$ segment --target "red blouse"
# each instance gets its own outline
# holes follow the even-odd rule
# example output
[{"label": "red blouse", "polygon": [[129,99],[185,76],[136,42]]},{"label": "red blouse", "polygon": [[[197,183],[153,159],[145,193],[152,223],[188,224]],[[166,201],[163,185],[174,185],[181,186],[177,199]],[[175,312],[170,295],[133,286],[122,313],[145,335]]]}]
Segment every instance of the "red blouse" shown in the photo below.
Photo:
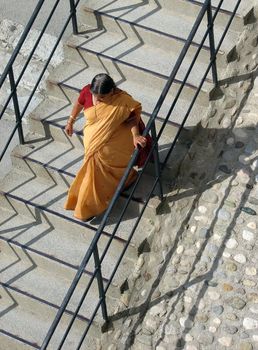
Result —
[{"label": "red blouse", "polygon": [[89,84],[88,83],[80,92],[80,96],[79,94],[78,100],[79,104],[80,104],[84,106],[84,109],[86,109],[93,106],[92,94],[90,90],[91,85]]}]

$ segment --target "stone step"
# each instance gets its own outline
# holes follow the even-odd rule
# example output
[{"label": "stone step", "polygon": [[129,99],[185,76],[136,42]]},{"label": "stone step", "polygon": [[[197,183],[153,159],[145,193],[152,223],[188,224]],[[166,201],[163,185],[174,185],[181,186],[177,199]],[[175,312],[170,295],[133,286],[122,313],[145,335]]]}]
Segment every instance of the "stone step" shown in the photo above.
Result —
[{"label": "stone step", "polygon": [[[14,168],[2,183],[1,190],[3,194],[0,199],[0,206],[9,208],[13,206],[17,213],[31,217],[31,211],[37,210],[50,221],[56,229],[69,231],[72,230],[81,234],[86,234],[90,245],[100,222],[102,216],[101,215],[92,220],[90,223],[81,221],[73,217],[73,211],[66,211],[63,207],[66,197],[69,184],[65,184],[65,180],[63,186],[58,185],[54,179],[50,175],[48,179],[44,178],[36,177],[33,171],[26,173],[19,169]],[[111,249],[115,255],[122,249],[138,217],[141,203],[131,202],[128,207],[119,226],[119,230],[114,238],[114,244],[112,243]],[[117,222],[121,210],[121,206],[124,201],[119,200],[110,215],[109,219],[101,237],[99,250],[103,251]],[[134,260],[136,252],[135,248],[136,243],[145,238],[146,233],[146,221],[139,228],[133,238],[132,243],[128,248],[128,256]]]},{"label": "stone step", "polygon": [[[0,322],[0,327],[2,331],[1,335],[1,349],[24,349],[27,344],[38,349],[41,345],[58,310],[57,305],[53,305],[16,290],[16,288],[7,286],[1,283],[1,308],[2,314]],[[88,323],[86,319],[77,317],[66,342],[62,348],[69,350],[76,347]],[[71,315],[66,312],[62,318],[48,347],[49,350],[56,350],[71,319]],[[98,333],[98,327],[93,323],[86,339],[81,349],[95,349],[95,339]],[[2,347],[2,346],[9,344],[14,344],[14,348]],[[3,332],[5,335],[3,338]]]},{"label": "stone step", "polygon": [[10,333],[3,331],[5,330],[0,330],[0,339],[1,349],[6,350],[6,349],[17,350],[27,350],[38,349],[38,346],[18,337],[14,334],[10,334]]},{"label": "stone step", "polygon": [[[100,59],[102,55],[110,55],[115,58],[132,63],[135,61],[139,66],[146,65],[150,70],[157,71],[161,70],[166,75],[170,74],[171,70],[181,51],[186,41],[177,30],[173,35],[158,30],[141,24],[138,22],[127,21],[124,17],[115,17],[106,12],[94,13],[86,8],[85,10],[86,18],[82,20],[83,25],[80,31],[82,35],[71,37],[67,44],[78,47],[81,53],[84,49],[98,51]],[[203,71],[203,66],[208,64],[210,57],[209,43],[206,39],[206,43],[200,52],[194,69],[188,80],[198,81],[198,74]],[[196,6],[196,3],[181,0],[180,3],[173,1],[167,1],[165,7],[169,7],[182,13],[191,13],[195,19],[200,11],[200,6]],[[182,80],[199,46],[199,43],[194,40],[190,47],[177,77]],[[217,58],[217,65],[218,69],[225,67],[225,52],[232,48],[232,44],[224,50],[219,50]],[[217,15],[216,24],[224,28],[230,17],[222,12]],[[240,16],[236,16],[233,21],[230,28],[239,32],[243,25],[243,20]],[[78,53],[71,52],[68,56],[66,48],[66,57],[70,57],[80,63],[82,59]],[[145,59],[146,55],[152,58],[149,60]],[[89,28],[89,25],[96,29]],[[202,67],[198,71],[198,66]]]},{"label": "stone step", "polygon": [[[33,89],[38,79],[40,72],[43,70],[44,64],[41,60],[32,60],[27,67],[19,83],[20,88],[25,88],[31,90]],[[13,65],[13,71],[15,80],[16,82],[20,74],[24,68],[27,58],[20,54],[19,53]],[[5,68],[11,57],[11,53],[8,53],[7,50],[3,50],[0,46],[0,55],[1,59],[0,64],[0,75],[2,74]],[[46,71],[40,84],[39,85],[38,90],[44,89],[44,82],[48,76],[50,72]],[[9,81],[8,77],[7,79],[8,83]]]},{"label": "stone step", "polygon": [[[200,7],[193,2],[178,1],[174,0],[170,1],[168,0],[160,2],[152,1],[139,5],[137,1],[125,0],[119,0],[114,2],[95,0],[87,0],[85,9],[85,13],[81,13],[82,17],[80,22],[86,25],[97,27],[101,25],[101,19],[103,15],[113,17],[116,21],[123,20],[143,26],[149,30],[153,30],[186,40],[190,32],[200,10]],[[222,45],[221,50],[226,53],[236,40],[238,33],[233,29],[240,30],[238,21],[229,32]],[[218,43],[226,25],[223,25],[227,19],[224,13],[219,13],[220,20],[217,19],[217,25],[214,31],[215,39],[215,43]],[[201,42],[203,35],[207,28],[207,16],[205,16],[195,36],[194,40],[197,44]],[[97,19],[87,14],[94,11]],[[177,29],[180,28],[180,33]],[[208,39],[206,42],[208,46]]]},{"label": "stone step", "polygon": [[[7,111],[9,112],[4,114],[0,121],[0,130],[4,131],[5,132],[1,132],[0,145],[0,153],[3,153],[2,152],[6,146],[8,140],[10,136],[14,129],[16,122],[14,113],[11,111]],[[0,180],[4,178],[8,173],[11,170],[12,166],[10,154],[11,150],[18,144],[19,144],[19,138],[18,133],[16,133],[13,138],[1,162],[0,171]],[[23,127],[24,133],[27,133],[28,125],[23,123]]]},{"label": "stone step", "polygon": [[[30,113],[43,101],[43,95],[41,91],[37,90],[34,95],[31,102],[28,106],[24,114],[23,120],[23,124],[27,124],[27,118]],[[19,104],[20,110],[22,113],[28,101],[31,91],[28,87],[19,86],[17,89],[17,94],[19,97]],[[9,82],[8,83],[4,83],[2,89],[1,87],[0,102],[0,113],[2,112],[7,102],[7,97],[8,97],[10,93],[10,89]],[[12,100],[11,100],[8,105],[8,106],[5,110],[3,116],[7,115],[11,113],[15,113],[13,104]],[[15,117],[14,115],[14,119],[15,121]]]},{"label": "stone step", "polygon": [[[14,288],[35,298],[40,299],[47,303],[60,306],[75,276],[77,269],[59,261],[48,257],[50,252],[43,254],[39,251],[30,248],[25,245],[21,245],[16,243],[11,240],[0,239],[1,255],[1,264],[2,268],[1,279],[1,283]],[[95,278],[86,298],[82,305],[79,314],[87,319],[91,318],[99,300],[98,284]],[[70,312],[75,312],[77,306],[91,278],[92,272],[88,272],[83,274],[67,307]],[[107,303],[110,309],[116,305],[120,297],[120,292],[119,288],[111,285],[107,294]],[[95,321],[102,322],[101,309],[96,316]],[[65,251],[69,255],[75,244],[71,244],[70,249]],[[108,279],[104,279],[104,289],[108,281]],[[24,226],[24,221],[19,220],[19,224]],[[125,281],[120,280],[120,286]],[[62,242],[62,247],[67,248],[67,244],[65,247]],[[59,233],[59,238],[63,237]],[[82,248],[79,252],[82,253]]]},{"label": "stone step", "polygon": [[29,174],[34,173],[37,177],[45,179],[49,181],[54,180],[58,186],[64,187],[66,191],[68,186],[69,186],[83,163],[84,151],[83,146],[76,148],[68,142],[64,143],[56,141],[52,138],[43,139],[40,135],[31,132],[26,135],[26,143],[23,145],[18,145],[12,152],[12,162],[15,167]]},{"label": "stone step", "polygon": [[[86,253],[88,247],[91,242],[92,237],[91,230],[78,232],[75,224],[73,230],[67,221],[66,226],[70,226],[70,230],[58,229],[54,226],[50,219],[43,213],[33,212],[33,208],[29,208],[34,216],[29,217],[19,213],[10,205],[14,203],[9,200],[5,208],[1,208],[1,225],[0,242],[1,246],[7,243],[16,245],[17,249],[23,249],[31,255],[37,255],[37,259],[42,258],[47,267],[49,261],[60,264],[54,266],[73,269],[73,271],[77,269]],[[112,244],[116,249],[109,251],[108,262],[103,264],[102,269],[104,278],[108,280],[112,272],[112,270],[117,258],[117,253],[121,252],[121,244],[115,240]],[[129,250],[125,257],[125,262],[122,262],[117,274],[113,281],[114,286],[119,286],[124,281],[124,271],[127,267],[123,264],[133,265],[129,254],[137,258],[137,254],[129,246]],[[107,240],[103,234],[98,243],[99,254],[102,254],[107,244]],[[86,269],[89,275],[94,269],[94,263],[92,258]],[[108,259],[105,256],[104,262]]]},{"label": "stone step", "polygon": [[[89,55],[96,55],[101,62],[104,58],[112,60],[113,65],[123,63],[135,68],[137,73],[140,70],[168,79],[183,47],[184,43],[170,38],[165,37],[166,42],[160,40],[160,36],[151,32],[146,35],[146,31],[137,30],[133,29],[131,25],[122,22],[118,24],[108,17],[103,17],[102,28],[89,34],[72,36],[67,44],[70,50],[66,50],[66,58],[81,64],[86,64],[90,60]],[[204,68],[208,66],[210,54],[208,50],[203,50],[202,54],[197,60],[187,80],[188,83],[193,86],[198,86],[203,76]],[[183,61],[176,77],[178,81],[183,81],[198,47],[192,46]],[[210,72],[206,80],[206,84],[212,83],[212,77]],[[117,30],[112,29],[115,23]],[[155,36],[154,39],[148,37]],[[164,43],[161,46],[160,42]],[[207,86],[206,90],[210,88]]]},{"label": "stone step", "polygon": [[[245,1],[241,1],[237,11],[237,16],[236,20],[238,20],[244,17],[250,10],[255,4],[256,0],[249,0],[248,2]],[[232,15],[231,14],[233,10],[236,5],[236,1],[234,0],[226,0],[228,1],[223,1],[220,12],[223,12],[228,15]],[[213,9],[217,8],[220,2],[220,0],[212,0],[212,5]],[[194,0],[195,5],[202,6],[205,0]],[[182,0],[188,3],[193,1],[191,0]],[[168,2],[171,0],[167,0]]]},{"label": "stone step", "polygon": [[[202,7],[205,0],[179,0],[181,1],[173,0],[160,0],[160,5],[168,9],[168,10],[175,11],[179,13],[186,13],[192,17],[196,18]],[[218,26],[225,27],[229,20],[232,12],[236,4],[236,0],[228,0],[223,2],[218,13],[215,21],[215,25]],[[236,14],[230,27],[231,31],[237,31],[241,32],[243,27],[243,6],[240,6]],[[220,0],[211,1],[211,5],[212,3],[213,15],[219,4]]]},{"label": "stone step", "polygon": [[[33,88],[38,79],[40,73],[44,65],[41,61],[34,61],[29,64],[17,88],[17,94],[19,98],[19,106],[21,113],[25,106]],[[24,121],[26,117],[43,99],[42,92],[45,88],[45,81],[50,73],[47,70],[41,82],[36,90],[33,98],[26,111]],[[0,113],[7,102],[7,98],[11,91],[9,79],[8,77],[1,88],[0,101]],[[22,55],[18,55],[13,67],[14,78],[16,82],[24,66],[26,59]],[[0,48],[0,76],[4,70],[11,56],[12,55]],[[9,110],[14,111],[13,103],[11,99],[8,105]]]},{"label": "stone step", "polygon": [[[65,95],[68,100],[73,101],[78,97],[78,91],[89,82],[90,82],[95,75],[106,70],[113,77],[119,88],[126,91],[142,103],[143,110],[148,116],[152,113],[166,81],[159,77],[141,71],[137,72],[137,78],[133,79],[136,73],[134,68],[124,65],[125,70],[121,74],[120,63],[116,66],[114,71],[113,63],[108,59],[106,63],[111,64],[111,67],[107,67],[103,68],[96,56],[92,55],[93,63],[89,67],[80,65],[73,63],[65,62],[57,68],[50,78],[48,89],[49,94],[55,98],[63,99]],[[169,119],[171,122],[180,124],[188,109],[196,91],[195,87],[185,86]],[[208,104],[208,94],[204,92],[200,93],[186,123],[187,128],[196,125],[201,118],[200,109],[204,114]],[[159,117],[165,118],[174,100],[176,94],[180,88],[180,84],[173,84],[160,110]],[[98,63],[99,68],[96,67]],[[151,80],[147,79],[151,77]]]}]

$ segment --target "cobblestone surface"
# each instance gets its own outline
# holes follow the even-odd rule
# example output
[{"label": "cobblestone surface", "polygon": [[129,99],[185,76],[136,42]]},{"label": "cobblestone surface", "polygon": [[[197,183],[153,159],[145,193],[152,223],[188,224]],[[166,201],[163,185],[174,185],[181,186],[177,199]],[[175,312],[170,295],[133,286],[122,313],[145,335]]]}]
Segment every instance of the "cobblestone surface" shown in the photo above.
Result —
[{"label": "cobblestone surface", "polygon": [[116,319],[124,319],[119,332],[113,340],[110,349],[157,350],[183,349],[188,350],[210,350],[225,349],[246,350],[258,349],[258,254],[257,234],[258,230],[258,128],[257,124],[258,90],[258,79],[255,79],[258,62],[257,35],[257,24],[247,26],[236,47],[238,60],[229,63],[225,77],[222,81],[220,88],[223,93],[223,97],[211,103],[211,109],[198,129],[197,136],[181,169],[177,182],[177,186],[168,196],[165,203],[166,213],[160,215],[160,224],[156,226],[151,253],[144,254],[144,262],[137,280],[128,309],[117,313]]}]

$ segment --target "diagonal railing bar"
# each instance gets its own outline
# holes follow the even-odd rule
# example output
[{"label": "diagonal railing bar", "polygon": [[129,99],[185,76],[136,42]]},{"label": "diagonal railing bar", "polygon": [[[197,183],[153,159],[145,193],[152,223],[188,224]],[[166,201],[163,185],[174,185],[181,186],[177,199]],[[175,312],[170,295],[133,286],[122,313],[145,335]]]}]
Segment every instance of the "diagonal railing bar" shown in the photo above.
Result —
[{"label": "diagonal railing bar", "polygon": [[54,54],[56,49],[59,44],[64,33],[71,19],[72,15],[73,14],[70,14],[54,46],[48,58],[44,67],[41,72],[37,81],[35,84],[35,85],[21,113],[21,118],[23,117],[25,113],[38,86],[42,78],[45,73],[48,66]]},{"label": "diagonal railing bar", "polygon": [[[93,282],[97,276],[99,270],[99,266],[95,266],[95,270],[93,272],[85,290],[79,302],[77,307],[69,323],[62,339],[57,349],[58,350],[60,350],[65,342],[70,330],[72,327],[74,322],[87,295]],[[99,302],[97,303],[98,307],[102,304],[102,298],[99,298]],[[98,309],[97,309],[95,314],[94,314],[95,316],[98,310]],[[94,318],[92,321],[90,319],[89,321],[93,322]],[[43,346],[40,348],[43,349]]]},{"label": "diagonal railing bar", "polygon": [[[218,81],[217,70],[216,63],[215,44],[213,27],[214,25],[214,20],[212,17],[212,10],[211,1],[208,5],[207,12],[208,30],[209,34],[210,52],[210,60],[212,63],[211,70],[212,68],[212,75],[214,84],[217,85]],[[220,7],[219,5],[217,11],[216,9],[216,14],[217,14]]]},{"label": "diagonal railing bar", "polygon": [[[53,15],[60,1],[61,0],[57,0],[52,10],[51,10],[50,14],[41,31],[24,65],[21,72],[20,72],[19,76],[16,80],[16,81],[14,85],[15,90],[18,86],[33,56],[33,55],[38,47],[39,44],[42,37],[45,32],[47,27],[50,22]],[[4,105],[0,114],[0,119],[1,119],[6,110],[7,107],[14,94],[14,90],[12,90]],[[11,65],[8,71],[12,70],[13,65]],[[19,42],[17,46],[18,48],[19,44]],[[25,31],[26,33],[26,28]]]},{"label": "diagonal railing bar", "polygon": [[15,87],[17,87],[20,81],[21,80],[26,69],[33,56],[33,55],[38,47],[39,44],[47,28],[47,27],[51,20],[58,5],[61,0],[56,0],[56,2],[53,7],[49,15],[49,16],[40,32],[40,33],[26,61],[22,70],[19,75],[20,76],[16,79],[16,83]]},{"label": "diagonal railing bar", "polygon": [[37,5],[34,10],[24,30],[10,59],[5,69],[0,78],[0,89],[8,75],[10,69],[13,65],[13,64],[23,45],[26,39],[28,34],[32,27],[45,1],[46,0],[39,0]]},{"label": "diagonal railing bar", "polygon": [[[200,83],[200,85],[196,92],[187,112],[179,128],[168,152],[162,165],[161,166],[161,171],[162,171],[172,152],[180,135],[180,131],[181,132],[186,121],[197,98],[202,86],[205,82],[205,78],[208,74],[208,73],[212,66],[213,62],[212,60],[211,60],[208,66]],[[216,56],[221,46],[227,32],[232,22],[242,0],[238,0],[233,11],[232,10],[232,15],[229,20],[225,28],[225,31],[222,36],[215,50],[215,54],[214,61],[216,58]],[[221,0],[219,6],[218,4],[218,8],[223,2],[223,0]],[[160,137],[162,132],[160,132],[158,136],[158,138]],[[162,127],[160,130],[161,131]]]},{"label": "diagonal railing bar", "polygon": [[[179,98],[184,86],[184,84],[187,80],[198,57],[200,53],[202,45],[204,45],[204,43],[209,33],[210,28],[208,27],[204,34],[203,38],[201,41],[199,48],[197,49],[193,59],[187,71],[183,80],[182,79],[182,84],[179,88],[175,97],[164,120],[164,122],[159,131],[158,135],[158,139],[159,139],[169,119],[169,118],[173,111]],[[217,7],[213,16],[213,21],[215,20],[221,6],[224,1],[225,0],[220,0],[220,2]],[[179,127],[178,131],[173,141],[175,144],[180,134],[182,129],[181,124]],[[167,155],[165,159],[165,160],[161,166],[164,167],[169,157]],[[195,95],[198,96],[198,95],[200,91],[200,85],[196,91]],[[205,79],[205,77],[203,81],[203,78],[200,83],[202,88]],[[219,50],[220,49],[216,49],[216,55]],[[211,66],[212,65],[209,65],[209,70]],[[206,75],[207,76],[208,72]]]},{"label": "diagonal railing bar", "polygon": [[[150,192],[146,201],[141,211],[138,216],[130,234],[124,247],[120,255],[111,275],[108,281],[104,290],[105,295],[106,294],[116,273],[117,269],[119,266],[128,248],[132,238],[135,232],[147,206],[148,202],[149,198],[150,199],[153,192],[158,183],[158,178],[156,178]],[[102,300],[99,300],[99,301],[96,307],[96,311],[95,309],[92,316],[89,320],[89,322],[85,330],[79,343],[79,345],[76,349],[76,350],[80,349],[81,346],[90,328],[92,322],[93,322],[97,312],[101,304]],[[100,263],[103,261],[104,257],[103,252],[101,260],[100,258]],[[111,244],[111,239],[110,242]]]},{"label": "diagonal railing bar", "polygon": [[152,115],[148,122],[146,126],[146,131],[145,135],[147,135],[151,128],[151,125],[156,118],[164,101],[177,74],[179,70],[183,60],[185,57],[188,51],[192,41],[196,33],[205,14],[206,13],[208,4],[211,0],[205,0],[205,1],[202,8],[197,17],[195,22],[185,43],[175,64],[170,76],[165,85],[153,111]]},{"label": "diagonal railing bar", "polygon": [[14,75],[12,67],[11,68],[9,72],[9,77],[10,85],[13,95],[13,104],[15,113],[16,121],[17,125],[18,123],[18,131],[20,143],[23,144],[24,142],[24,138],[23,131],[21,125],[20,109],[19,104],[17,93],[17,88],[16,90]]},{"label": "diagonal railing bar", "polygon": [[[21,121],[39,85],[56,50],[70,21],[73,20],[73,29],[78,33],[78,29],[75,28],[76,21],[73,19],[76,14],[76,9],[78,5],[81,0],[74,1],[74,0],[70,0],[71,11],[61,31],[51,52],[45,64],[23,109],[21,112],[19,110],[18,117],[16,112],[16,117],[19,121],[18,126],[16,125],[11,135],[12,139],[18,127],[19,134],[22,134],[22,128]],[[60,0],[56,0],[56,1],[35,43],[23,68],[16,82],[10,80],[11,85],[11,92],[7,98],[2,109],[0,113],[0,119],[2,118],[12,98],[15,102],[16,90],[24,73],[28,66],[32,57],[40,42],[47,27],[51,20]],[[45,0],[41,0],[36,7],[28,23],[25,28],[23,33],[7,65],[3,73],[0,78],[0,88],[5,81],[12,70],[13,69],[13,65],[22,47],[41,8]],[[9,140],[4,148],[4,152],[2,152],[0,162],[7,150],[10,144]],[[18,103],[15,104],[16,111],[20,109],[18,107],[17,109]],[[23,143],[23,138],[20,137],[20,142]]]},{"label": "diagonal railing bar", "polygon": [[[92,245],[92,248],[96,247],[101,233],[107,222],[109,216],[119,196],[133,166],[138,155],[138,149],[134,153],[126,171],[115,193],[98,229]],[[173,79],[171,79],[166,85],[154,110],[153,114],[148,123],[145,130],[144,135],[148,133],[151,128],[157,114],[173,82]],[[140,177],[139,175],[137,180],[125,206],[122,211],[117,224],[113,232],[109,242],[100,259],[100,264],[101,264],[115,234],[119,225],[136,187],[139,181]],[[187,52],[190,43],[187,41],[172,72],[171,76],[175,77],[180,67],[180,65]],[[72,284],[61,307],[52,326],[58,327],[57,326],[62,314],[62,309],[66,307],[65,303],[68,303],[70,292],[72,296],[74,290]],[[89,260],[93,251],[89,248],[82,263],[78,271],[79,274],[80,268],[84,266]],[[211,1],[206,1],[198,17],[198,18],[202,19]],[[144,167],[145,168],[162,132],[159,132],[159,136],[157,140],[155,140]],[[189,36],[192,40],[198,28],[198,22],[196,21]],[[113,271],[112,275],[112,279],[121,261],[122,255]],[[148,198],[149,199],[153,191],[159,180],[157,177]],[[105,289],[106,292],[112,280],[110,279]],[[210,25],[205,34],[208,35],[211,29]],[[206,76],[208,73],[213,62],[211,60]],[[214,20],[219,10],[218,6],[213,19]],[[98,308],[102,303],[101,297],[98,304]],[[134,229],[136,228],[140,219],[138,219]],[[139,216],[140,218],[143,214],[143,210]],[[87,328],[86,333],[90,327],[90,323]],[[126,252],[126,246],[122,253]],[[93,320],[96,314],[97,309],[92,319]],[[146,202],[143,209],[145,209],[147,202]],[[188,116],[192,107],[188,111]],[[133,235],[134,231],[133,229],[131,235]],[[51,332],[47,333],[49,337]],[[221,0],[220,7],[223,1]],[[201,88],[199,87],[198,94]],[[75,281],[77,282],[78,275]],[[129,242],[125,245],[128,246]],[[145,171],[143,170],[141,174]],[[194,104],[193,100],[192,105]],[[82,344],[81,340],[80,344]]]}]

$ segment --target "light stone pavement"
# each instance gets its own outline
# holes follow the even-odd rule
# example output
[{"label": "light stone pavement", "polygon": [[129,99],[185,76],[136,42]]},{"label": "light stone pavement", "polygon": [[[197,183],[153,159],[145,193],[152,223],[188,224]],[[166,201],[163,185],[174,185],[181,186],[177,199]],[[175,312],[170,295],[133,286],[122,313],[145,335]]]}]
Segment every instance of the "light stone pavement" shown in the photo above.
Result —
[{"label": "light stone pavement", "polygon": [[102,339],[103,349],[164,350],[184,349],[189,350],[212,350],[223,349],[246,350],[258,349],[258,242],[257,238],[258,226],[258,125],[258,79],[256,79],[258,63],[257,32],[257,24],[249,24],[240,38],[235,50],[232,54],[224,78],[220,84],[220,90],[215,92],[211,107],[196,132],[196,137],[182,166],[174,189],[167,197],[160,210],[159,221],[154,223],[153,233],[149,238],[151,252],[143,253],[139,258],[135,272],[135,288],[124,293],[121,304],[113,318],[114,330],[110,330]]}]

